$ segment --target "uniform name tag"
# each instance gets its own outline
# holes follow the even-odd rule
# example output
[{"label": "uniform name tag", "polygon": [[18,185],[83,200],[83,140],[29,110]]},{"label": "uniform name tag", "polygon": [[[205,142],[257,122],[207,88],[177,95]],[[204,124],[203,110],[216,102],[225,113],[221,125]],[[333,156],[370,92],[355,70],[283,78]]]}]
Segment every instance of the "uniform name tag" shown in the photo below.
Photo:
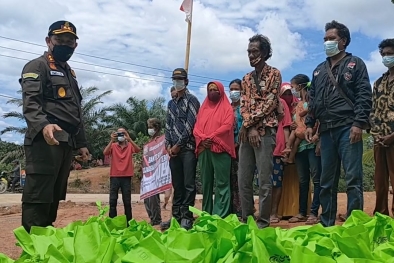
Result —
[{"label": "uniform name tag", "polygon": [[50,71],[50,75],[53,76],[60,76],[64,77],[64,74],[62,72],[56,71]]}]

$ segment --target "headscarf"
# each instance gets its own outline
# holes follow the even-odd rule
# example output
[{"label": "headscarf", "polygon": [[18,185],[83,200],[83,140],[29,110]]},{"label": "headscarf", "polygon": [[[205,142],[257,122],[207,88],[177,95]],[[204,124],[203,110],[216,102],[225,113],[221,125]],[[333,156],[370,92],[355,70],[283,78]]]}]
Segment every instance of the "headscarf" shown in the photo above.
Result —
[{"label": "headscarf", "polygon": [[229,154],[232,158],[236,158],[235,152],[233,128],[234,122],[234,116],[233,109],[225,93],[223,84],[218,81],[213,81],[207,84],[207,91],[210,84],[216,84],[221,98],[216,102],[212,102],[207,96],[202,104],[198,113],[196,122],[193,133],[196,140],[196,153],[201,142],[207,139],[211,139],[213,141],[211,150],[214,152],[221,152],[219,151],[215,151],[215,147],[218,150],[222,149]]},{"label": "headscarf", "polygon": [[299,99],[294,96],[292,92],[290,97],[282,97],[283,94],[288,90],[292,90],[291,84],[286,82],[283,83],[282,83],[279,95],[285,101],[288,106],[290,110],[290,112],[292,112],[296,109],[295,108],[299,101]]}]

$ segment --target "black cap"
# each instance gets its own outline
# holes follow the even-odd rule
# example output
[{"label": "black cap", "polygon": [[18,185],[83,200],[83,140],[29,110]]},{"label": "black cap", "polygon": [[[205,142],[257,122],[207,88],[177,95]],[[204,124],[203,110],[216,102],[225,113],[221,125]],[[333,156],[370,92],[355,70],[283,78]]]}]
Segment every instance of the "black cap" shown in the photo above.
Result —
[{"label": "black cap", "polygon": [[187,79],[188,75],[185,69],[181,68],[178,68],[174,70],[172,74],[172,78],[183,78]]},{"label": "black cap", "polygon": [[65,21],[61,20],[63,21],[58,21],[52,24],[49,28],[48,32],[48,36],[61,34],[65,33],[69,33],[73,34],[78,40],[78,37],[76,33],[76,28],[71,22]]}]

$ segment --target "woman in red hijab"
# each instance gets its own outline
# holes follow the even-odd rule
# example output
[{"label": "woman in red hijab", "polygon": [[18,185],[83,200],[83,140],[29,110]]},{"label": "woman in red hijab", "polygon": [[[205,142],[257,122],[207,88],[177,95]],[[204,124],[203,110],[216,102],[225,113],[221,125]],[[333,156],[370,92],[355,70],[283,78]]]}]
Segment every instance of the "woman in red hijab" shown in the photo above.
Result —
[{"label": "woman in red hijab", "polygon": [[[217,81],[208,83],[207,88],[208,94],[199,111],[193,133],[196,140],[196,153],[198,157],[200,167],[203,195],[203,202],[202,207],[203,211],[225,217],[230,214],[231,203],[230,182],[231,158],[236,158],[235,151],[233,127],[234,123],[234,116],[233,109],[225,93],[223,84]],[[213,193],[214,178],[216,182],[215,197],[214,204],[212,198]]]}]

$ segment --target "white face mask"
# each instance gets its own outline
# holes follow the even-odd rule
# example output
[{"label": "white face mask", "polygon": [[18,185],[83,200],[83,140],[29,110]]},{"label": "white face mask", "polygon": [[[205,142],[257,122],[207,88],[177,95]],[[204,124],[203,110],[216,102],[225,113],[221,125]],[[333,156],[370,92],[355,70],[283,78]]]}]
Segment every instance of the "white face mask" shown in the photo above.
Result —
[{"label": "white face mask", "polygon": [[173,85],[176,90],[178,91],[182,90],[186,87],[185,84],[185,80],[181,80],[175,79],[173,81]]},{"label": "white face mask", "polygon": [[155,130],[151,128],[149,130],[148,128],[148,133],[151,137],[152,136],[155,134]]},{"label": "white face mask", "polygon": [[125,137],[123,136],[119,136],[118,139],[119,142],[124,142],[125,141]]},{"label": "white face mask", "polygon": [[335,41],[326,41],[324,42],[324,46],[327,57],[332,57],[340,53],[340,51],[338,47],[338,41],[334,40]]}]

